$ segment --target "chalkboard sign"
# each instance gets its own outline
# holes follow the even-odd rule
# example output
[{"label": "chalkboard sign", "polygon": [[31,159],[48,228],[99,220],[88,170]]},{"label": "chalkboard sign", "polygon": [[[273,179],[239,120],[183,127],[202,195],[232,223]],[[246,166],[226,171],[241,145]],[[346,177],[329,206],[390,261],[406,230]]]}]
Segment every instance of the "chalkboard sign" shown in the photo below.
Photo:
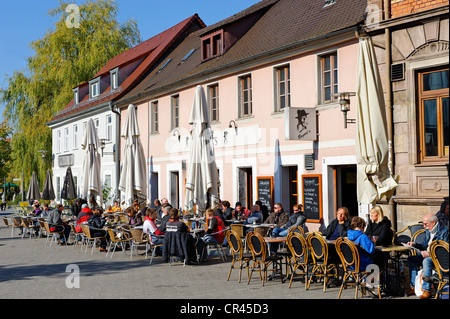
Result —
[{"label": "chalkboard sign", "polygon": [[269,214],[272,210],[273,204],[273,177],[257,177],[257,194],[258,200],[262,202],[262,204],[266,206],[268,210]]},{"label": "chalkboard sign", "polygon": [[308,222],[322,222],[323,215],[322,210],[322,194],[321,175],[302,175],[302,188],[303,208],[305,216]]}]

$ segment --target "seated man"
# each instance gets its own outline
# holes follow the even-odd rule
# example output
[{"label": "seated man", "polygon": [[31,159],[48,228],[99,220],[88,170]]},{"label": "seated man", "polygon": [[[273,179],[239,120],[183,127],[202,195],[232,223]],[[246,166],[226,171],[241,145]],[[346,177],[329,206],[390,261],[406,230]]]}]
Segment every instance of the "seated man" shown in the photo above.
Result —
[{"label": "seated man", "polygon": [[[143,231],[148,234],[151,241],[153,245],[158,245],[163,244],[163,239],[164,233],[159,230],[156,225],[157,213],[156,209],[152,208],[147,208],[146,210],[146,214],[143,226]],[[160,248],[156,251],[160,252]]]},{"label": "seated man", "polygon": [[168,262],[170,256],[176,256],[183,259],[188,264],[196,261],[196,256],[194,242],[194,238],[190,234],[188,226],[184,222],[180,221],[178,215],[178,211],[176,208],[172,208],[169,213],[170,218],[168,222],[167,222],[164,240],[162,253],[164,262]]},{"label": "seated man", "polygon": [[[306,218],[301,210],[302,206],[303,205],[299,204],[293,206],[293,210],[294,214],[291,215],[288,220],[287,223],[279,227],[274,228],[272,233],[272,237],[286,237],[288,234],[290,229],[291,229],[298,226],[303,226],[306,221]],[[278,243],[275,243],[271,244],[271,252],[276,252],[278,248]]]},{"label": "seated man", "polygon": [[222,244],[224,240],[225,236],[225,231],[224,233],[225,226],[223,222],[219,217],[215,215],[215,212],[211,209],[207,209],[205,215],[208,222],[208,228],[205,236],[200,238],[197,243],[197,250],[199,257],[203,256],[202,261],[207,261],[207,253],[203,250],[207,248],[206,247],[205,243],[215,243]]},{"label": "seated man", "polygon": [[[449,231],[447,227],[439,225],[439,219],[433,214],[426,214],[423,219],[423,223],[426,234],[425,239],[420,243],[407,243],[421,251],[421,253],[413,256],[408,256],[408,265],[410,273],[410,289],[405,293],[408,295],[415,295],[415,280],[419,267],[423,265],[423,276],[431,277],[434,265],[428,250],[432,241],[441,240],[449,242]],[[427,299],[431,297],[431,285],[428,281],[423,281],[422,286],[423,294],[418,298]]]},{"label": "seated man", "polygon": [[60,237],[59,241],[57,242],[60,244],[65,244],[67,239],[68,239],[71,229],[71,228],[68,224],[63,222],[61,218],[61,214],[64,209],[64,207],[62,204],[58,204],[55,209],[50,212],[48,216],[46,221],[49,225],[50,231],[63,231],[64,235]]}]

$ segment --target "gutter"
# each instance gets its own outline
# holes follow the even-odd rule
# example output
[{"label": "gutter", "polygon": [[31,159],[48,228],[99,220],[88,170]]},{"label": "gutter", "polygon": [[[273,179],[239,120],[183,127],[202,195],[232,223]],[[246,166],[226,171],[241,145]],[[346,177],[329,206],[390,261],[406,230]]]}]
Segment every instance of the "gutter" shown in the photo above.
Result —
[{"label": "gutter", "polygon": [[121,115],[119,111],[115,108],[115,101],[113,100],[109,102],[109,107],[112,113],[116,114],[116,147],[114,157],[116,176],[114,196],[113,200],[117,200],[120,201],[120,193],[119,189],[120,177],[120,154],[119,154],[121,149],[120,144],[120,125]]}]

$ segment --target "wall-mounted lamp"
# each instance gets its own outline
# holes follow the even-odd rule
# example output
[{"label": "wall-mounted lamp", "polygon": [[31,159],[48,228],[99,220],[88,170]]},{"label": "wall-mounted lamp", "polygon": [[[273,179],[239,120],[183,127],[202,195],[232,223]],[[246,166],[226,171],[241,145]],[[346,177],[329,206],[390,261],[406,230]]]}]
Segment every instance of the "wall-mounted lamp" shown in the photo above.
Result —
[{"label": "wall-mounted lamp", "polygon": [[180,142],[181,138],[179,130],[174,130],[172,136],[178,136],[178,142]]},{"label": "wall-mounted lamp", "polygon": [[45,162],[45,158],[47,151],[45,150],[39,150],[37,151],[41,153],[41,154],[43,165]]},{"label": "wall-mounted lamp", "polygon": [[235,131],[237,135],[237,130],[238,128],[235,121],[233,120],[232,119],[229,123],[229,128],[232,128],[234,124]]},{"label": "wall-mounted lamp", "polygon": [[341,110],[344,114],[344,128],[347,128],[347,124],[354,124],[356,123],[356,119],[349,119],[347,118],[347,114],[350,110],[350,97],[357,95],[353,92],[340,92],[332,95],[339,98],[339,105],[340,103]]},{"label": "wall-mounted lamp", "polygon": [[113,155],[114,157],[115,153],[115,144],[113,147],[113,151],[111,152],[104,152],[104,149],[106,145],[106,142],[110,140],[106,139],[100,139],[99,142],[100,142],[100,146],[102,154],[102,158],[105,155]]}]

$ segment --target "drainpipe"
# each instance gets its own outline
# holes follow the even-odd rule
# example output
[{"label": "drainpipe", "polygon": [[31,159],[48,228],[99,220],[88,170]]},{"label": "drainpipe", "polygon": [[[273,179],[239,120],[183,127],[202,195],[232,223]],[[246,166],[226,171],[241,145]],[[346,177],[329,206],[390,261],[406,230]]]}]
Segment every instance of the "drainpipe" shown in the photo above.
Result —
[{"label": "drainpipe", "polygon": [[[386,88],[386,101],[385,101],[387,125],[387,130],[389,153],[389,159],[388,163],[389,169],[392,175],[394,175],[394,155],[393,132],[393,117],[392,94],[391,69],[390,67],[392,63],[391,48],[391,33],[389,27],[385,27],[385,46],[386,74],[385,78]],[[393,198],[390,198],[389,203],[389,210],[391,214],[392,218],[392,227],[397,231],[397,217],[396,206]],[[390,0],[384,0],[384,20],[390,19]]]},{"label": "drainpipe", "polygon": [[121,116],[120,112],[115,109],[115,101],[113,100],[109,102],[109,106],[111,111],[116,114],[116,141],[114,158],[116,174],[116,179],[115,192],[116,198],[113,199],[116,200],[120,201],[120,192],[119,190],[120,174],[120,123]]}]

